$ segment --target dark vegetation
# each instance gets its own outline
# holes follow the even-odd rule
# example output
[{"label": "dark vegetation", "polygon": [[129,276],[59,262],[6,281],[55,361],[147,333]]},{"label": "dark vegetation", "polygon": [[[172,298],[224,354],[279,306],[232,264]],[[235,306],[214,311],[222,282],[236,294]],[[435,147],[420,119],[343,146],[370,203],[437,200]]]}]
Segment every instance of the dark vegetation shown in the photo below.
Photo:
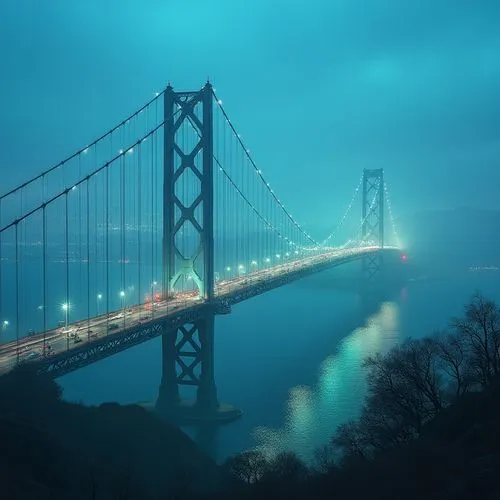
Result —
[{"label": "dark vegetation", "polygon": [[284,453],[269,461],[258,452],[247,452],[229,459],[224,466],[240,481],[226,491],[225,498],[254,498],[351,499],[355,498],[384,499],[441,499],[500,498],[500,432],[498,423],[500,411],[500,312],[494,303],[476,294],[466,307],[464,317],[452,320],[449,331],[440,332],[431,338],[408,341],[394,348],[384,356],[378,355],[366,360],[369,388],[364,407],[358,420],[341,425],[329,444],[317,452],[315,463],[308,468],[292,453]]},{"label": "dark vegetation", "polygon": [[477,294],[466,307],[464,317],[452,320],[449,330],[424,339],[412,340],[394,348],[384,356],[378,355],[365,361],[369,384],[368,394],[360,418],[341,425],[329,444],[318,450],[313,464],[306,465],[292,453],[282,453],[270,460],[257,451],[248,451],[230,458],[220,467],[198,452],[193,443],[179,431],[136,406],[103,405],[95,409],[62,402],[58,386],[49,379],[36,376],[24,367],[0,379],[1,498],[72,498],[185,499],[190,498],[251,499],[255,498],[290,499],[439,499],[500,498],[500,434],[498,423],[500,411],[500,312],[494,304]]},{"label": "dark vegetation", "polygon": [[99,407],[87,407],[62,401],[60,387],[48,377],[36,375],[26,364],[0,378],[0,499],[9,499],[115,499],[176,498],[180,495],[202,490],[209,491],[215,487],[219,472],[215,462],[201,453],[190,439],[177,428],[169,425],[139,406],[122,406],[115,404],[104,404]]}]

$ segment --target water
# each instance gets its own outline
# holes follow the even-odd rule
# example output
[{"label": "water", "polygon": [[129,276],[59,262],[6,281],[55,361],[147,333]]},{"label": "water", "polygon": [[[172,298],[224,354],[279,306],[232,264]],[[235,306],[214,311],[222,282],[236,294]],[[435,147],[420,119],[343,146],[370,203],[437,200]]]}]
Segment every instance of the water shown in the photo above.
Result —
[{"label": "water", "polygon": [[[366,356],[385,351],[404,338],[424,336],[444,327],[452,316],[461,314],[463,306],[475,290],[480,290],[486,295],[500,302],[498,274],[494,272],[472,272],[464,270],[451,275],[432,278],[432,273],[394,289],[392,295],[374,303],[368,303],[355,291],[335,289],[335,269],[286,286],[235,306],[231,315],[216,318],[216,377],[219,399],[243,409],[245,413],[244,418],[215,431],[188,431],[218,460],[245,449],[257,447],[270,454],[283,450],[293,450],[306,459],[311,458],[314,449],[328,440],[338,424],[358,414],[366,387],[362,361]],[[161,375],[160,340],[157,339],[68,375],[61,379],[66,399],[91,404],[112,401],[127,403],[155,400]]]}]

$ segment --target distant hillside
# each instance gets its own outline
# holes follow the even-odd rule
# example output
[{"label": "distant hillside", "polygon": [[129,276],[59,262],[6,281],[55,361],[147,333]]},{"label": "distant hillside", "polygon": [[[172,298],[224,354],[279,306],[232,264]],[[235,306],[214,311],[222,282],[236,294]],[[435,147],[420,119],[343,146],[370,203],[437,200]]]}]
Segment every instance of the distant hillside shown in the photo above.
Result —
[{"label": "distant hillside", "polygon": [[117,404],[105,404],[98,407],[87,407],[62,401],[60,388],[50,379],[35,375],[28,367],[22,367],[0,378],[0,441],[2,445],[0,456],[0,479],[2,486],[1,499],[63,499],[136,498],[142,499],[175,497],[190,491],[209,490],[218,482],[218,466],[200,451],[191,439],[177,428],[167,424],[139,406],[121,406]]},{"label": "distant hillside", "polygon": [[420,259],[425,260],[431,258],[452,265],[500,265],[500,212],[462,208],[448,211],[428,211],[401,218],[398,223],[410,252]]}]

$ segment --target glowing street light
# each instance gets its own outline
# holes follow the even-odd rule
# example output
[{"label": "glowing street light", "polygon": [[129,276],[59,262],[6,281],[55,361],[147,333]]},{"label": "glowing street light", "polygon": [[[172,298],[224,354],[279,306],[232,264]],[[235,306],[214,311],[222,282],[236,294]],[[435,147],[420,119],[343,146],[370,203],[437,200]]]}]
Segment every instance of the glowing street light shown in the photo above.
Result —
[{"label": "glowing street light", "polygon": [[62,304],[62,309],[65,313],[65,325],[66,339],[67,349],[69,349],[69,339],[70,339],[68,327],[69,319],[69,312],[70,306],[69,302]]},{"label": "glowing street light", "polygon": [[119,295],[121,299],[121,304],[123,316],[123,325],[125,328],[125,291],[121,290],[123,291],[120,291]]},{"label": "glowing street light", "polygon": [[101,312],[101,307],[100,307],[103,296],[101,293],[98,293],[97,296],[97,315],[100,316]]},{"label": "glowing street light", "polygon": [[65,313],[65,326],[66,330],[68,328],[69,318],[69,314],[70,304],[68,303],[63,303],[62,305],[62,309]]},{"label": "glowing street light", "polygon": [[152,309],[152,318],[154,318],[154,314],[155,304],[154,299],[155,301],[155,288],[157,284],[156,280],[155,282],[154,280],[151,285],[151,291]]}]

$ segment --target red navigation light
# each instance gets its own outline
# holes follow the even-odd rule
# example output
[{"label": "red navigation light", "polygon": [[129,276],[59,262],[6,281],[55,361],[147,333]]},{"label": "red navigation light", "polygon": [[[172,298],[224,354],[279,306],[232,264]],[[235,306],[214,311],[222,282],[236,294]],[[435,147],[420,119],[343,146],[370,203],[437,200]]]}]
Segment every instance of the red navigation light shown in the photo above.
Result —
[{"label": "red navigation light", "polygon": [[408,260],[408,256],[406,254],[402,254],[401,256],[401,260],[402,262],[406,262]]}]

